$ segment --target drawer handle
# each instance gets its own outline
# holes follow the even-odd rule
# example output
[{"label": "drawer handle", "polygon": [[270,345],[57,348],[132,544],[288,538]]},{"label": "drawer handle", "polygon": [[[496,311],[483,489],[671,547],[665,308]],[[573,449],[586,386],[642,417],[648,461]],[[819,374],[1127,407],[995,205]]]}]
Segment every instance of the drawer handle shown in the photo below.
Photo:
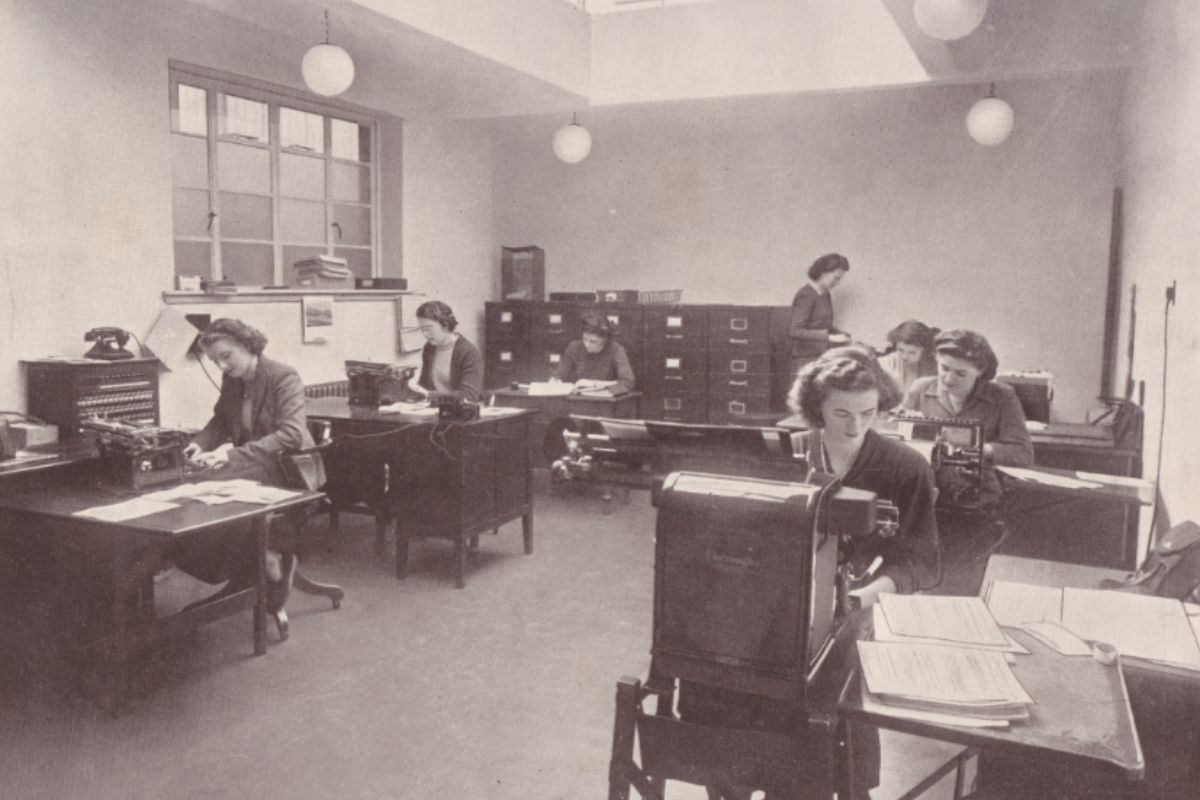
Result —
[{"label": "drawer handle", "polygon": [[747,372],[748,362],[745,360],[730,360],[730,371],[736,373],[743,373]]},{"label": "drawer handle", "polygon": [[684,376],[679,375],[666,375],[663,380],[682,381]]},{"label": "drawer handle", "polygon": [[738,401],[730,401],[728,405],[728,409],[731,414],[745,415],[746,411],[746,407],[744,402]]},{"label": "drawer handle", "polygon": [[733,386],[744,387],[748,386],[748,380],[739,380],[741,381],[730,380],[727,385]]},{"label": "drawer handle", "polygon": [[744,331],[748,329],[748,320],[745,318],[732,318],[730,321],[730,329],[736,331]]},{"label": "drawer handle", "polygon": [[548,358],[550,364],[557,365],[561,359],[561,355],[557,354],[550,354]]},{"label": "drawer handle", "polygon": [[549,328],[546,333],[553,335],[560,335],[564,333],[564,328]]},{"label": "drawer handle", "polygon": [[680,340],[684,338],[684,334],[666,334],[665,339]]},{"label": "drawer handle", "polygon": [[745,339],[738,339],[732,338],[728,340],[730,344],[741,345],[747,345],[749,340]]},{"label": "drawer handle", "polygon": [[511,362],[513,359],[513,354],[510,352],[501,352],[500,355],[500,362]]}]

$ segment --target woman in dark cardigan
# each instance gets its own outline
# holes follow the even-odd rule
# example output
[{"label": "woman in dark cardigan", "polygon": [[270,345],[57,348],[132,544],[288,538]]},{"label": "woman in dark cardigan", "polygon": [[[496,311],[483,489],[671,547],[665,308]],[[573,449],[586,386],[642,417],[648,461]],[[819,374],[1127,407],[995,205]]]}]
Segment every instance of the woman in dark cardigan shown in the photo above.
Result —
[{"label": "woman in dark cardigan", "polygon": [[848,343],[850,339],[848,335],[837,330],[834,326],[833,306],[830,293],[849,270],[850,266],[847,257],[835,253],[820,256],[808,269],[809,282],[799,289],[792,302],[793,310],[788,334],[791,341],[790,354],[791,375],[795,376],[801,367],[817,358],[831,346]]},{"label": "woman in dark cardigan", "polygon": [[479,402],[483,385],[483,362],[479,351],[473,344],[456,332],[457,320],[449,306],[442,301],[428,301],[419,306],[416,312],[419,329],[427,341],[422,351],[422,366],[417,389],[431,397],[450,396],[474,402]]}]

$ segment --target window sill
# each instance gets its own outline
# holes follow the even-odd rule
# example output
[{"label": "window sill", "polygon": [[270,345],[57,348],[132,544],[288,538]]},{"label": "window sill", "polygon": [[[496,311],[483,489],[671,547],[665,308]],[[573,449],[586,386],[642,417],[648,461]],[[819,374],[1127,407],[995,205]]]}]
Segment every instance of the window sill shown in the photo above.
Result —
[{"label": "window sill", "polygon": [[207,303],[258,303],[275,301],[284,302],[295,302],[306,296],[331,296],[337,301],[364,301],[397,298],[419,293],[409,291],[368,289],[335,290],[305,289],[290,288],[277,290],[243,289],[234,294],[211,294],[200,292],[164,291],[162,295],[164,303],[171,305]]}]

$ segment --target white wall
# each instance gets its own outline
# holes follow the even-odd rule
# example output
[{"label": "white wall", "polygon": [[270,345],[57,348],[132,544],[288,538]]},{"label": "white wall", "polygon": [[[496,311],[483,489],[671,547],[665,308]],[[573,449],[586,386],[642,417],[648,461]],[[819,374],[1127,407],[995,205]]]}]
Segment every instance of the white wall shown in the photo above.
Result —
[{"label": "white wall", "polygon": [[546,248],[548,290],[683,289],[684,302],[787,305],[815,256],[834,250],[848,255],[853,269],[835,295],[838,324],[880,346],[888,329],[909,316],[943,327],[974,327],[989,337],[1006,369],[1052,369],[1056,378],[1055,417],[1079,420],[1098,394],[1112,191],[1116,183],[1120,76],[1110,74],[1015,83],[999,87],[1015,109],[1017,126],[1008,142],[991,149],[974,144],[963,127],[966,112],[985,90],[977,86],[940,86],[834,94],[695,101],[594,109],[586,117],[595,144],[588,159],[572,167],[556,160],[549,144],[559,120],[543,117],[496,122],[496,234],[498,243],[535,244]]},{"label": "white wall", "polygon": [[1168,374],[1163,438],[1161,487],[1170,521],[1200,520],[1200,498],[1193,483],[1200,474],[1195,401],[1200,392],[1200,327],[1197,322],[1200,305],[1200,136],[1200,6],[1188,0],[1151,0],[1147,5],[1135,66],[1125,87],[1123,174],[1125,209],[1123,318],[1120,340],[1122,385],[1126,373],[1124,356],[1129,326],[1128,301],[1130,285],[1138,286],[1134,381],[1146,383],[1146,476],[1153,479],[1159,450],[1157,438],[1161,421],[1165,290],[1172,281],[1178,281],[1178,302],[1170,311]]}]

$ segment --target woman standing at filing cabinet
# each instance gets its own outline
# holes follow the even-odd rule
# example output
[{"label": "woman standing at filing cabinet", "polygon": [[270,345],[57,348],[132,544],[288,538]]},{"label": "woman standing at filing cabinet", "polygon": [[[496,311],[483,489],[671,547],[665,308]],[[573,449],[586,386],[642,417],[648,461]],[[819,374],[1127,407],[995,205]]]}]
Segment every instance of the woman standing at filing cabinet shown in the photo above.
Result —
[{"label": "woman standing at filing cabinet", "polygon": [[793,299],[791,320],[789,325],[791,375],[795,376],[801,367],[815,359],[832,346],[850,342],[850,336],[835,329],[831,290],[838,285],[850,268],[848,258],[836,253],[830,253],[817,258],[808,269],[809,282],[799,289]]},{"label": "woman standing at filing cabinet", "polygon": [[599,312],[590,311],[583,314],[581,339],[569,343],[551,379],[564,382],[574,382],[579,380],[614,381],[628,391],[633,391],[635,379],[625,348],[613,339],[615,332],[609,320]]},{"label": "woman standing at filing cabinet", "polygon": [[[248,478],[275,485],[284,485],[285,478],[279,459],[281,453],[315,446],[307,428],[303,384],[296,370],[263,354],[267,339],[262,332],[236,319],[221,318],[211,323],[200,336],[200,348],[223,371],[220,392],[212,417],[183,452],[194,463],[214,468],[217,478]],[[222,593],[250,587],[256,578],[256,558],[251,538],[235,531],[224,536],[184,543],[172,554],[177,567],[207,583],[229,582]],[[269,610],[278,617],[286,602],[297,564],[294,525],[282,518],[271,528],[267,566]]]},{"label": "woman standing at filing cabinet", "polygon": [[422,366],[416,390],[430,396],[450,396],[474,402],[479,402],[483,384],[483,362],[479,351],[472,343],[456,332],[458,322],[450,307],[442,301],[428,301],[419,306],[416,313],[418,327],[427,342],[422,351]]},{"label": "woman standing at filing cabinet", "polygon": [[919,378],[937,375],[937,363],[934,351],[934,340],[940,331],[917,320],[910,319],[903,322],[887,334],[889,349],[879,360],[880,365],[896,382],[902,393],[907,391],[913,382]]},{"label": "woman standing at filing cabinet", "polygon": [[1032,465],[1034,458],[1033,448],[1020,402],[1013,387],[993,381],[998,369],[998,359],[984,336],[971,330],[951,330],[938,335],[934,342],[938,375],[919,379],[911,385],[904,399],[904,408],[931,417],[944,417],[976,420],[980,424],[983,441],[984,468],[981,494],[984,507],[993,510],[1000,500],[1002,490],[992,465],[1025,467]]}]

